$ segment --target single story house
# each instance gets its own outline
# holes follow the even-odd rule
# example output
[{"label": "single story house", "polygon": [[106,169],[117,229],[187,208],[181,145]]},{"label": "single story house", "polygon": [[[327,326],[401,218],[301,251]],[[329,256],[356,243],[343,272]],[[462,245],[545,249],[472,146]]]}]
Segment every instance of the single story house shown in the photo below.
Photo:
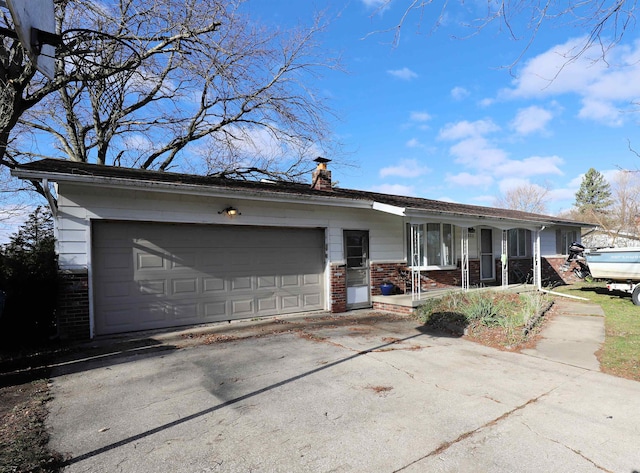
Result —
[{"label": "single story house", "polygon": [[[342,312],[349,309],[370,307],[406,313],[414,308],[421,292],[436,288],[520,283],[528,272],[539,288],[547,278],[573,278],[573,273],[559,271],[571,242],[580,240],[582,223],[539,214],[333,187],[326,159],[319,158],[310,184],[238,180],[79,163],[51,158],[19,166],[11,172],[21,179],[41,182],[54,213],[57,250],[62,279],[58,316],[59,331],[64,338],[88,338],[101,335],[309,311]],[[414,295],[410,305],[393,303],[394,297],[380,297],[380,283],[393,282],[396,292]]]}]

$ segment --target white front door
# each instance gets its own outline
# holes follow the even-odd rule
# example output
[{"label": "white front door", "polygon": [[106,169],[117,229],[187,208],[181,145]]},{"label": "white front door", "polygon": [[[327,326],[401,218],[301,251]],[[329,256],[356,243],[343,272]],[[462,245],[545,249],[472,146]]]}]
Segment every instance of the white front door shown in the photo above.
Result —
[{"label": "white front door", "polygon": [[368,307],[370,304],[370,285],[369,262],[369,236],[368,231],[355,231],[349,230],[344,232],[344,249],[346,260],[346,275],[347,297],[346,303],[348,309],[352,309],[362,307]]},{"label": "white front door", "polygon": [[482,228],[480,231],[480,280],[495,280],[495,269],[493,249],[493,233],[491,228]]}]

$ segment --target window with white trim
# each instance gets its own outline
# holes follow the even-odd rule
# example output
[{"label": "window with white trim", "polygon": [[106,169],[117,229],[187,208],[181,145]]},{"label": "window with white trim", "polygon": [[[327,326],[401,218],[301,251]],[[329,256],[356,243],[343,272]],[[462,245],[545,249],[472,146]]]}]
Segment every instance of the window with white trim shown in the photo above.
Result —
[{"label": "window with white trim", "polygon": [[[407,225],[407,260],[410,266],[430,267],[449,267],[454,265],[455,257],[454,228],[453,224],[439,223],[425,223],[417,225]],[[417,235],[418,247],[414,249],[414,254],[412,254],[412,245],[411,240],[412,226]]]},{"label": "window with white trim", "polygon": [[578,234],[577,230],[557,229],[556,232],[556,250],[557,254],[565,255],[569,255],[569,248],[572,243],[578,241]]},{"label": "window with white trim", "polygon": [[508,232],[508,257],[526,257],[531,256],[532,240],[530,230],[522,229],[510,229]]}]

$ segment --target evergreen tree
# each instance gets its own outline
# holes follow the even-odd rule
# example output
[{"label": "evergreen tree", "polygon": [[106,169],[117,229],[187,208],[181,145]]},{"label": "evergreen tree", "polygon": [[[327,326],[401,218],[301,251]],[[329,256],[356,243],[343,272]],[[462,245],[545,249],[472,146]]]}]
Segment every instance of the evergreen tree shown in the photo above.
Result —
[{"label": "evergreen tree", "polygon": [[593,168],[590,168],[583,177],[580,187],[576,195],[576,199],[575,206],[581,214],[602,214],[613,204],[611,188],[609,183],[607,182],[602,174]]},{"label": "evergreen tree", "polygon": [[0,319],[0,331],[4,337],[3,344],[27,345],[39,342],[52,334],[55,321],[55,312],[57,292],[57,262],[54,245],[53,220],[51,212],[39,206],[16,233],[10,237],[10,242],[1,249],[0,268],[0,289],[6,294],[6,301]]}]

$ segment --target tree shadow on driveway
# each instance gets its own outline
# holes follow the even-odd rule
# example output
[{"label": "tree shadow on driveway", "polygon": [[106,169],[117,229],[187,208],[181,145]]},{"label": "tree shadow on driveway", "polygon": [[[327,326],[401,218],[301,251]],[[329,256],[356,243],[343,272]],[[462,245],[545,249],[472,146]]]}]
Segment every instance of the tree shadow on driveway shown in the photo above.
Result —
[{"label": "tree shadow on driveway", "polygon": [[176,350],[176,346],[158,341],[151,338],[144,338],[115,343],[96,343],[92,346],[80,345],[71,345],[63,348],[51,349],[45,348],[31,356],[6,360],[0,363],[0,388],[29,382],[44,378],[50,378],[55,371],[55,376],[77,373],[106,366],[110,366],[131,361],[131,357],[150,357]]},{"label": "tree shadow on driveway", "polygon": [[386,349],[395,344],[402,343],[425,335],[422,330],[418,327],[418,333],[401,338],[395,338],[392,340],[355,353],[335,361],[324,364],[323,365],[261,388],[240,396],[236,397],[176,420],[128,437],[80,455],[67,459],[63,462],[63,466],[68,466],[132,443],[166,430],[194,420],[224,408],[231,406],[302,379],[317,373],[334,367],[368,354]]}]

